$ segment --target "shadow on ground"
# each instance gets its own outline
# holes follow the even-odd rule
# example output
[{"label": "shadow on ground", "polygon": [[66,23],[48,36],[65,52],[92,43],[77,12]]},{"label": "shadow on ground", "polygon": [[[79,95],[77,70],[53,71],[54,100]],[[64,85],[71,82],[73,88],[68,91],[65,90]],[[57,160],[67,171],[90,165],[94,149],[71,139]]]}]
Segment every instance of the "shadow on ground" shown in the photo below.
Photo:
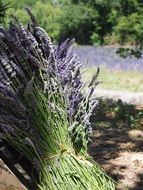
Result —
[{"label": "shadow on ground", "polygon": [[143,190],[143,132],[140,130],[129,130],[122,128],[123,129],[115,128],[104,128],[100,129],[95,128],[93,132],[92,140],[89,151],[90,155],[92,155],[96,162],[98,162],[104,169],[118,184],[118,190],[123,190],[127,188],[130,190]]}]

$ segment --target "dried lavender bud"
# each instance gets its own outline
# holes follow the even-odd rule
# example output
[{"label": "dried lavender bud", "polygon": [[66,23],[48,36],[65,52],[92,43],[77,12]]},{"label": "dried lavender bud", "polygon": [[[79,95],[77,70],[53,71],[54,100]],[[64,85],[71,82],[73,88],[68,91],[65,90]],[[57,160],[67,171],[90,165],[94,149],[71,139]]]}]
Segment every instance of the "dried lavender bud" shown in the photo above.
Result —
[{"label": "dried lavender bud", "polygon": [[40,170],[41,165],[40,164],[39,160],[36,158],[34,158],[33,161],[34,167],[38,170]]},{"label": "dried lavender bud", "polygon": [[15,92],[12,88],[7,86],[8,85],[3,85],[0,81],[0,94],[4,95],[6,98],[7,96],[15,98]]},{"label": "dried lavender bud", "polygon": [[55,61],[55,56],[54,54],[55,50],[52,42],[51,39],[45,31],[45,30],[40,27],[36,27],[34,33],[34,35],[37,40],[41,45],[42,50],[45,57],[45,58],[49,59],[48,58],[51,53]]},{"label": "dried lavender bud", "polygon": [[33,71],[37,72],[38,71],[40,67],[40,63],[37,58],[33,56],[29,53],[28,55],[28,59],[27,59],[29,62],[29,64]]},{"label": "dried lavender bud", "polygon": [[33,93],[33,89],[34,79],[33,77],[27,84],[24,90],[24,94],[26,95],[31,94]]},{"label": "dried lavender bud", "polygon": [[3,80],[4,83],[8,85],[10,83],[10,79],[7,73],[3,67],[4,67],[1,63],[0,61],[0,69],[1,79],[2,77],[1,82]]},{"label": "dried lavender bud", "polygon": [[100,70],[98,66],[97,71],[94,76],[93,76],[91,81],[88,86],[89,87],[93,86],[95,82],[96,83],[97,82],[97,78],[99,74]]},{"label": "dried lavender bud", "polygon": [[[2,58],[1,62],[6,70],[9,69],[13,70],[12,71],[10,75],[10,79],[12,77],[15,77],[16,76],[24,81],[26,81],[25,75],[21,68],[17,63],[17,61],[15,64],[14,55],[14,54],[10,52],[9,47],[3,42],[1,43],[2,47],[0,47],[0,50],[1,60]],[[7,73],[9,73],[8,71]]]},{"label": "dried lavender bud", "polygon": [[14,134],[14,130],[11,125],[8,124],[0,123],[0,130],[6,134],[7,135],[9,135]]},{"label": "dried lavender bud", "polygon": [[23,130],[27,130],[28,124],[27,126],[27,121],[25,120],[18,119],[17,117],[9,114],[7,115],[2,114],[1,116],[0,114],[0,123],[3,122],[9,123],[9,125],[13,125],[13,124]]},{"label": "dried lavender bud", "polygon": [[23,83],[25,81],[26,83],[26,78],[24,73],[20,67],[15,63],[13,62],[15,61],[11,60],[10,63],[16,73],[17,77],[23,80]]},{"label": "dried lavender bud", "polygon": [[30,146],[34,149],[35,149],[34,143],[32,141],[29,137],[26,137],[24,141],[24,143]]},{"label": "dried lavender bud", "polygon": [[[31,68],[33,72],[34,69],[35,71],[39,69],[39,61],[29,53],[28,53],[26,49],[25,50],[21,43],[19,43],[19,41],[15,43],[14,40],[14,38],[8,34],[4,35],[9,38],[7,38],[5,39],[10,49],[10,53],[11,51],[14,55],[14,58],[15,62],[19,64],[20,65],[16,65],[18,66],[16,71],[11,73],[10,77],[11,77],[15,76],[15,72],[18,72],[18,68],[19,66],[19,69],[23,68],[22,69],[26,76],[27,77],[28,77],[29,79],[30,75],[29,69]],[[15,48],[18,44],[19,45],[19,49],[18,50]],[[26,80],[24,77],[23,83],[27,81]],[[13,50],[11,45],[11,43],[14,47]],[[28,65],[27,63],[28,61]],[[20,78],[21,80],[21,77]]]},{"label": "dried lavender bud", "polygon": [[21,65],[24,70],[25,68],[26,70],[27,66],[25,61],[27,60],[27,55],[26,51],[19,41],[19,40],[16,39],[6,31],[2,28],[0,28],[0,32],[3,32],[4,36],[4,40],[7,45],[12,53],[14,54],[15,58]]},{"label": "dried lavender bud", "polygon": [[6,87],[8,86],[1,84],[1,82],[0,80],[0,93],[1,93],[5,96],[9,96],[13,97],[14,96],[14,92],[10,89]]},{"label": "dried lavender bud", "polygon": [[35,30],[35,27],[39,26],[38,25],[36,18],[35,18],[28,7],[25,7],[25,9],[27,12],[32,22],[32,26]]},{"label": "dried lavender bud", "polygon": [[74,40],[67,39],[60,45],[59,45],[56,51],[56,54],[57,58],[61,59],[65,58],[68,50],[72,44],[73,44]]},{"label": "dried lavender bud", "polygon": [[16,99],[12,98],[14,97],[7,96],[5,97],[2,93],[1,91],[0,93],[0,102],[2,106],[3,107],[8,110],[12,112],[13,114],[17,116],[17,117],[24,118],[26,114],[26,109],[22,103]]},{"label": "dried lavender bud", "polygon": [[17,28],[16,26],[17,34],[18,35],[20,42],[21,40],[21,43],[27,50],[28,51],[33,55],[38,58],[38,56],[42,56],[40,48],[39,49],[38,44],[34,36],[20,23],[19,24]]},{"label": "dried lavender bud", "polygon": [[1,43],[4,37],[3,31],[2,33],[0,30],[0,41]]}]

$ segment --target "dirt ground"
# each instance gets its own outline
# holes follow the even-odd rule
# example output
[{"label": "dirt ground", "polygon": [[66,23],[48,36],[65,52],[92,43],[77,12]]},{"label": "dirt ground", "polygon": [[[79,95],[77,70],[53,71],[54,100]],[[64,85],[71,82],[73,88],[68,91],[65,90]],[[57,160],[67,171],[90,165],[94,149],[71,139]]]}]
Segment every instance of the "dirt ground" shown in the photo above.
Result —
[{"label": "dirt ground", "polygon": [[104,169],[118,184],[118,190],[125,190],[126,188],[129,190],[143,190],[143,131],[139,130],[131,130],[112,128],[107,128],[103,129],[95,129],[93,132],[92,143],[91,143],[89,152],[94,158]]}]

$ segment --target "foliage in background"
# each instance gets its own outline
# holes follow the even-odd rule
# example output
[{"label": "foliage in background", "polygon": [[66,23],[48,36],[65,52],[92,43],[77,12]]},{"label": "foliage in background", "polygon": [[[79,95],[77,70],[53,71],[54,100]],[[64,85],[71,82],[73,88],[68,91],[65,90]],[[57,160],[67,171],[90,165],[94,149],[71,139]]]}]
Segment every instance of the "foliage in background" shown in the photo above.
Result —
[{"label": "foliage in background", "polygon": [[[99,103],[97,106],[91,119],[93,128],[97,127],[109,127],[118,128],[116,127],[123,128],[138,129],[142,129],[143,125],[143,107],[141,106],[134,106],[136,105],[126,103],[121,100],[115,100],[108,98],[98,98]],[[96,122],[96,126],[95,124]]]},{"label": "foliage in background", "polygon": [[142,14],[143,12],[143,0],[114,0],[116,1],[108,0],[67,0],[32,0],[34,1],[24,0],[19,1],[13,0],[6,0],[11,3],[11,8],[7,11],[8,17],[12,14],[18,17],[25,23],[29,20],[23,9],[24,5],[28,5],[32,8],[34,13],[38,19],[42,27],[44,27],[54,39],[57,42],[66,38],[67,36],[72,38],[73,36],[78,44],[91,44],[95,45],[102,44],[115,44],[119,43],[126,44],[135,45],[142,42],[142,38],[143,18]]},{"label": "foliage in background", "polygon": [[7,6],[9,5],[5,4],[4,3],[2,0],[0,0],[0,22],[1,24],[4,20],[4,18],[6,14]]},{"label": "foliage in background", "polygon": [[[99,15],[98,14],[97,10],[93,10],[90,6],[86,6],[82,3],[78,3],[77,5],[75,4],[71,4],[67,6],[65,6],[64,11],[63,11],[59,21],[61,28],[60,35],[60,39],[64,39],[70,36],[72,38],[74,37],[77,43],[78,42],[80,44],[86,44],[91,43],[91,37],[97,30],[96,26],[97,24],[97,19]],[[98,37],[97,40],[98,42]]]}]

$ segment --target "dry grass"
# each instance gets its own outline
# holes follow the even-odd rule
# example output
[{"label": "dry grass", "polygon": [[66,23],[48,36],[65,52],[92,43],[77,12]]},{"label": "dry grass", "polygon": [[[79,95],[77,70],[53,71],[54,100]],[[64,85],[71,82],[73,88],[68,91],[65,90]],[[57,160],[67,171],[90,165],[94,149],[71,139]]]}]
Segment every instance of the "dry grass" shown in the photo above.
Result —
[{"label": "dry grass", "polygon": [[[143,91],[143,75],[141,72],[135,71],[130,71],[114,70],[110,70],[104,67],[101,67],[98,79],[103,82],[99,85],[98,84],[98,88],[107,89],[117,90],[124,91],[140,92]],[[83,80],[85,83],[89,81],[96,72],[96,67],[91,67],[93,68],[88,68],[83,74]]]}]

